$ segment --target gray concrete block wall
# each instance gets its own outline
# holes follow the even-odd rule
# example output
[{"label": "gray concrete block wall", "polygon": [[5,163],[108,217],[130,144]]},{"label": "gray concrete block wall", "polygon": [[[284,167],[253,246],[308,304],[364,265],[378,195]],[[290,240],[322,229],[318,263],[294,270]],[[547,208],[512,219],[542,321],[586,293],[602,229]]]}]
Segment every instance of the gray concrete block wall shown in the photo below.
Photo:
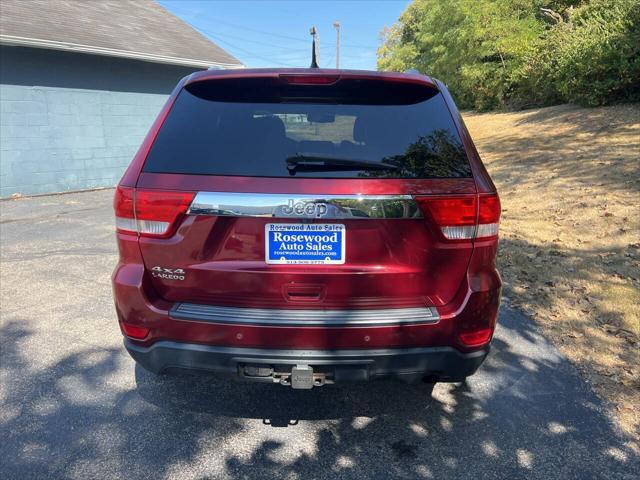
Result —
[{"label": "gray concrete block wall", "polygon": [[166,95],[144,93],[106,92],[48,87],[0,85],[0,196],[5,197],[14,193],[33,194],[111,186],[117,182],[140,144],[157,113],[166,99]]},{"label": "gray concrete block wall", "polygon": [[48,193],[111,186],[115,185],[128,165],[170,91],[181,77],[192,70],[179,67],[80,54],[11,47],[4,47],[0,50],[2,65],[0,72],[0,198],[17,193],[24,195]]}]

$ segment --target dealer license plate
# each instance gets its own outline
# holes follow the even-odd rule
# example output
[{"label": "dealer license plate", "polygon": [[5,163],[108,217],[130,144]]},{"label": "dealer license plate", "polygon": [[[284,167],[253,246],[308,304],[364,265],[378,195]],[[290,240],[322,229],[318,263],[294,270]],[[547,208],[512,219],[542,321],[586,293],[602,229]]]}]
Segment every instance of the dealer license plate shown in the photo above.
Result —
[{"label": "dealer license plate", "polygon": [[265,261],[269,264],[345,264],[346,231],[345,226],[341,224],[271,224],[265,224]]}]

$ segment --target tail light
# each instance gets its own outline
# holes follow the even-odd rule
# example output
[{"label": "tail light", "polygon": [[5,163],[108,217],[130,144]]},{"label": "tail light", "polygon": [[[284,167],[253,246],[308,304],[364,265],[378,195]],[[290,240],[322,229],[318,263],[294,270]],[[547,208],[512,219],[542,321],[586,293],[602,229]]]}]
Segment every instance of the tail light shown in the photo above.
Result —
[{"label": "tail light", "polygon": [[116,230],[123,233],[136,233],[142,236],[165,238],[173,234],[180,218],[186,213],[194,197],[194,192],[161,191],[157,190],[143,190],[126,187],[118,186],[114,200],[114,208],[116,216]]},{"label": "tail light", "polygon": [[124,334],[129,337],[137,340],[141,340],[147,337],[149,333],[150,329],[148,328],[122,322],[120,322],[121,328]]},{"label": "tail light", "polygon": [[501,212],[501,206],[499,198],[497,194],[479,194],[478,229],[476,234],[476,238],[482,238],[496,236],[498,235],[499,223]]},{"label": "tail light", "polygon": [[429,214],[440,227],[444,237],[449,240],[470,240],[476,238],[484,238],[498,235],[498,229],[500,213],[500,202],[497,194],[475,196],[429,197],[416,197],[425,214]]},{"label": "tail light", "polygon": [[116,219],[116,227],[117,231],[125,233],[137,232],[137,228],[135,220],[134,207],[134,189],[129,187],[117,186],[114,198],[114,207]]},{"label": "tail light", "polygon": [[194,197],[194,192],[155,191],[151,190],[136,190],[135,195],[135,211],[139,235],[147,236],[166,237],[172,234],[179,218],[186,213]]},{"label": "tail light", "polygon": [[430,213],[433,219],[441,228],[443,235],[450,240],[464,240],[474,238],[476,227],[477,203],[477,198],[474,194],[473,196],[437,198],[429,198],[427,197],[418,199],[422,207]]}]

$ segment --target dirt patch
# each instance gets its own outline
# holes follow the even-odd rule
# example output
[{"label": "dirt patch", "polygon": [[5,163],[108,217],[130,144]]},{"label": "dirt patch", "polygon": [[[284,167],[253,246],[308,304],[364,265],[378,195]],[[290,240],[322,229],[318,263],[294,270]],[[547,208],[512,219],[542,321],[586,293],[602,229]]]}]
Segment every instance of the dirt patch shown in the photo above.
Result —
[{"label": "dirt patch", "polygon": [[640,105],[626,105],[589,109],[567,105],[514,113],[492,114],[464,114],[465,119],[482,157],[500,192],[503,208],[499,263],[505,286],[505,297],[514,305],[529,314],[546,329],[557,346],[580,370],[596,391],[612,405],[622,428],[636,438],[640,437],[640,228]]}]

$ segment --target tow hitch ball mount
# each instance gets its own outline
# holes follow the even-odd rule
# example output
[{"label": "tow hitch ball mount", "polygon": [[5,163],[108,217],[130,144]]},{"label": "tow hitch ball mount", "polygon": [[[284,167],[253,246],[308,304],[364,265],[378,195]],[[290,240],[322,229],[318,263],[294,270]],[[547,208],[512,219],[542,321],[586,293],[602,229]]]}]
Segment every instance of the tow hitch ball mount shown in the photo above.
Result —
[{"label": "tow hitch ball mount", "polygon": [[251,380],[270,380],[285,386],[290,386],[294,389],[309,389],[333,383],[333,379],[327,378],[327,373],[314,373],[313,367],[303,364],[299,364],[292,367],[291,372],[278,372],[269,367],[246,365],[240,368],[240,375]]}]

